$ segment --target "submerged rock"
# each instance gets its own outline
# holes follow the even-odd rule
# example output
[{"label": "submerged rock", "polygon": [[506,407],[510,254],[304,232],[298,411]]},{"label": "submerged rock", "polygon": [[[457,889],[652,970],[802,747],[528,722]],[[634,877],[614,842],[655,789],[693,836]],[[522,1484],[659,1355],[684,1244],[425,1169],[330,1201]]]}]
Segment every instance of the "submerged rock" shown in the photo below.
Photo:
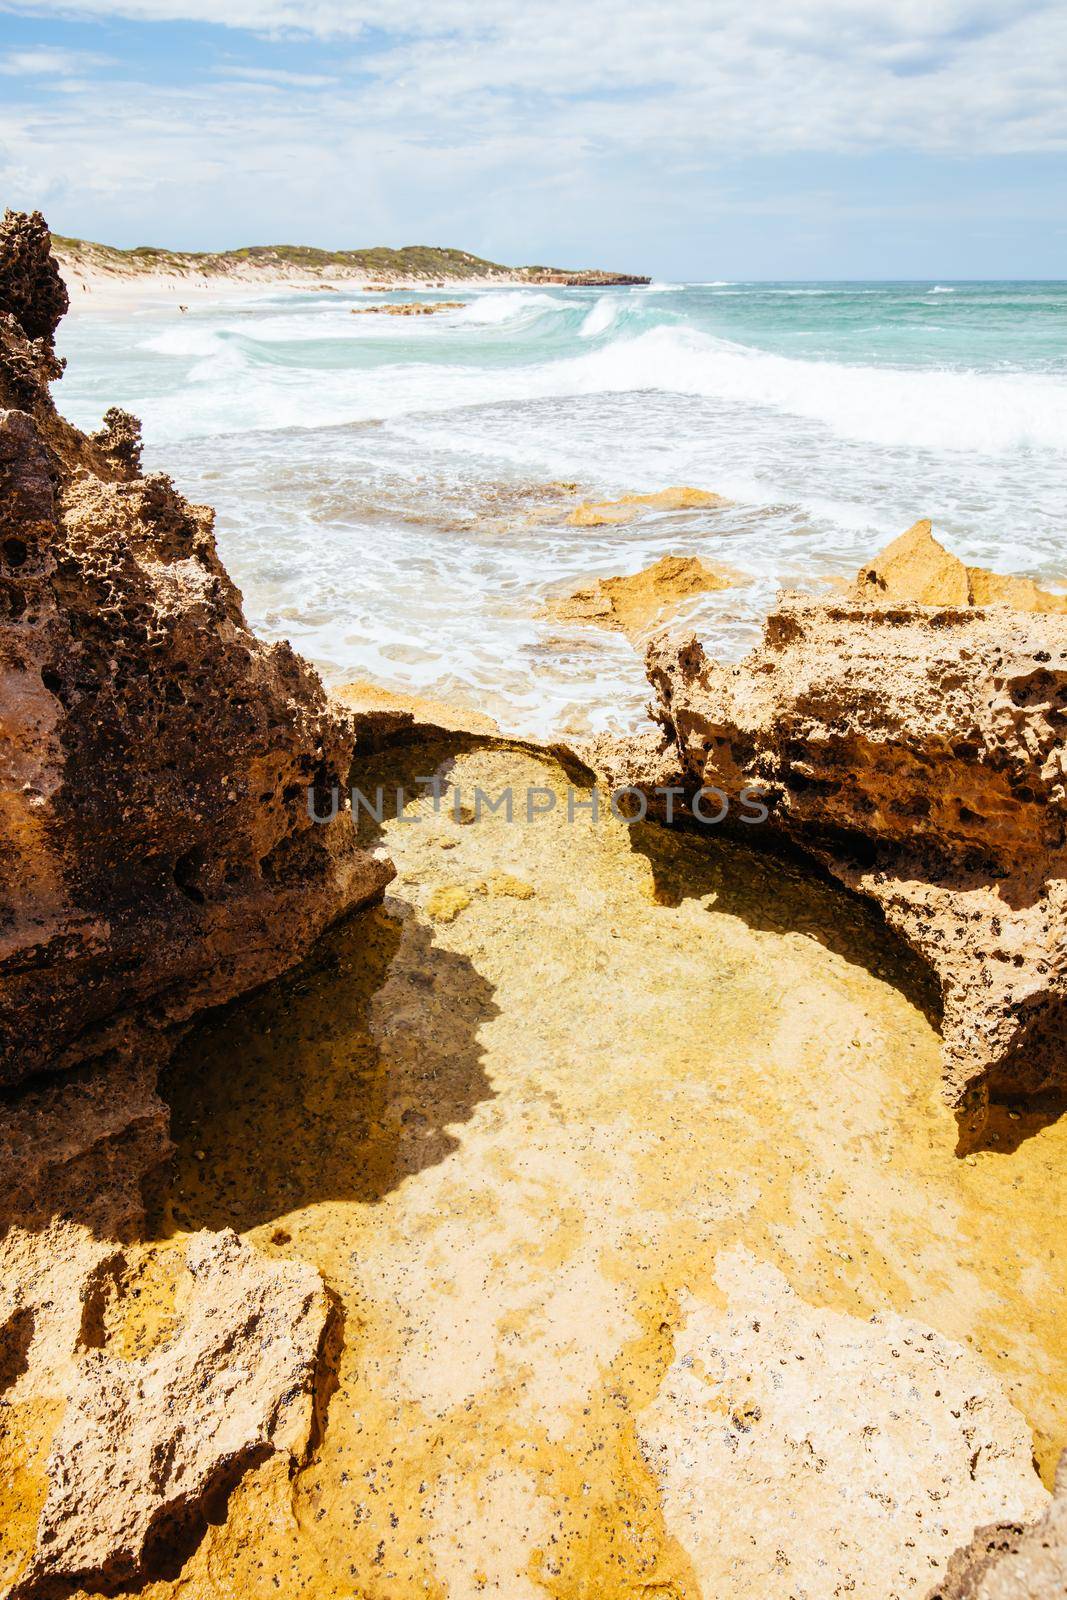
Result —
[{"label": "submerged rock", "polygon": [[[1067,1087],[1067,768],[1067,619],[970,604],[922,604],[890,597],[899,567],[891,549],[858,580],[864,593],[882,591],[882,601],[784,595],[766,625],[763,642],[739,666],[717,666],[695,639],[654,640],[647,662],[666,739],[657,760],[676,763],[689,790],[708,784],[738,795],[745,786],[759,786],[770,809],[769,829],[812,853],[847,885],[877,901],[890,925],[929,963],[941,986],[946,1083],[950,1101],[981,1125],[988,1096],[1035,1095]],[[910,541],[923,557],[922,571],[910,564],[908,581],[928,595],[939,591],[947,569],[924,537]],[[647,749],[630,765],[639,780],[650,759]]]},{"label": "submerged rock", "polygon": [[598,502],[584,501],[570,513],[565,521],[572,526],[589,528],[622,524],[632,521],[644,511],[684,511],[696,509],[713,509],[727,506],[731,502],[716,493],[686,486],[676,486],[649,493],[630,493],[614,500]]},{"label": "submerged rock", "polygon": [[747,581],[745,575],[721,564],[710,565],[694,557],[665,555],[647,568],[629,576],[604,578],[551,601],[546,609],[547,614],[559,620],[595,623],[625,633],[632,641],[646,636],[684,602],[693,596],[734,587]]},{"label": "submerged rock", "polygon": [[351,314],[362,315],[377,315],[408,316],[429,315],[463,309],[467,302],[451,301],[441,302],[411,302],[399,304],[388,304],[365,307],[353,308]]},{"label": "submerged rock", "polygon": [[0,738],[0,1084],[13,1084],[34,1073],[119,1057],[160,1058],[170,1033],[199,1011],[260,983],[301,958],[310,940],[334,918],[380,893],[391,868],[357,849],[347,810],[325,827],[308,819],[306,789],[345,786],[354,741],[349,720],[329,703],[316,673],[284,643],[267,646],[246,625],[239,595],[217,556],[210,509],[189,505],[163,474],[141,475],[138,423],[123,412],[109,411],[102,430],[88,438],[56,415],[47,384],[60,373],[52,339],[67,301],[42,218],[8,214],[0,230],[0,670],[4,714]]}]

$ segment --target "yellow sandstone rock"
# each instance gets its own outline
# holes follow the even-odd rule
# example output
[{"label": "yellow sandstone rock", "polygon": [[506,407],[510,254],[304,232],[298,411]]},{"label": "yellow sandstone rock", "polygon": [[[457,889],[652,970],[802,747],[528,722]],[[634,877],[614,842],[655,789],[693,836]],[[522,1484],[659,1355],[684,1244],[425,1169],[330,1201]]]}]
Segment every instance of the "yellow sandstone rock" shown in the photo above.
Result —
[{"label": "yellow sandstone rock", "polygon": [[485,888],[490,895],[525,900],[533,898],[537,892],[533,886],[521,879],[508,873],[495,873],[486,880]]},{"label": "yellow sandstone rock", "polygon": [[971,591],[971,603],[977,606],[1005,605],[1017,610],[1048,614],[1067,612],[1067,595],[1042,590],[1031,578],[1000,575],[981,568],[968,568]]},{"label": "yellow sandstone rock", "polygon": [[632,639],[640,638],[670,616],[680,603],[695,595],[729,588],[749,581],[746,576],[724,565],[709,565],[694,557],[667,555],[649,567],[633,575],[601,579],[570,594],[549,602],[546,612],[557,620],[591,622],[623,632]]},{"label": "yellow sandstone rock", "polygon": [[645,510],[686,510],[719,508],[731,504],[726,498],[712,492],[685,486],[678,486],[643,494],[631,493],[614,500],[598,502],[583,501],[566,519],[569,525],[588,528],[626,523],[633,520]]},{"label": "yellow sandstone rock", "polygon": [[966,606],[971,602],[967,570],[963,562],[949,552],[933,537],[931,521],[924,519],[916,523],[888,546],[867,566],[861,569],[856,582],[857,598],[868,599],[912,601],[920,604]]},{"label": "yellow sandstone rock", "polygon": [[498,724],[488,714],[430,697],[389,690],[366,680],[356,680],[333,690],[332,696],[356,715],[357,728],[361,735],[374,729],[391,733],[400,726],[409,726],[413,732],[420,729],[437,728],[447,731],[492,734],[499,732]]},{"label": "yellow sandstone rock", "polygon": [[859,572],[853,591],[855,598],[913,602],[926,605],[965,606],[1005,605],[1020,611],[1049,614],[1067,612],[1067,596],[1044,591],[1030,578],[1000,575],[982,567],[968,567],[934,538],[930,520],[922,519],[901,535]]},{"label": "yellow sandstone rock", "polygon": [[434,920],[441,922],[451,922],[472,903],[471,896],[467,891],[457,886],[439,886],[431,892],[426,905],[427,914]]}]

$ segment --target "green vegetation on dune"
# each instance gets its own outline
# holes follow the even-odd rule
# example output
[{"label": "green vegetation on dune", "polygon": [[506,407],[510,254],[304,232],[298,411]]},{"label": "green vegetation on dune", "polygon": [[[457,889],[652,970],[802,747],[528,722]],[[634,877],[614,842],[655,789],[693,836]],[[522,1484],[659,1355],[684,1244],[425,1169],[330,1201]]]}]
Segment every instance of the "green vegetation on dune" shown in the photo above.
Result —
[{"label": "green vegetation on dune", "polygon": [[57,255],[73,264],[123,275],[142,273],[229,275],[249,269],[298,271],[316,275],[380,276],[383,280],[397,278],[439,279],[492,278],[602,282],[611,281],[647,281],[599,271],[578,271],[540,266],[508,267],[460,250],[417,245],[400,248],[380,247],[358,250],[333,251],[307,246],[285,245],[260,245],[219,252],[183,252],[148,246],[124,249],[53,234],[52,241]]}]

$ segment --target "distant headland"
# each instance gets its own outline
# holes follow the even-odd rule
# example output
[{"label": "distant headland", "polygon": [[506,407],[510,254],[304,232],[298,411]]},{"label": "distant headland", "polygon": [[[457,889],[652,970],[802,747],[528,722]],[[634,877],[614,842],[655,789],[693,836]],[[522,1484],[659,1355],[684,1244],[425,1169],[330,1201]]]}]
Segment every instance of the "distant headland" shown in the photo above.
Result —
[{"label": "distant headland", "polygon": [[128,249],[52,234],[52,248],[72,295],[72,308],[76,310],[84,294],[112,300],[128,291],[137,299],[156,293],[165,298],[188,297],[192,291],[245,292],[250,288],[277,285],[323,290],[357,287],[386,290],[503,285],[587,287],[640,286],[650,283],[649,277],[597,269],[567,269],[537,265],[509,267],[460,250],[428,246],[388,247],[335,251],[296,245],[262,245],[217,252],[187,252],[144,246]]}]

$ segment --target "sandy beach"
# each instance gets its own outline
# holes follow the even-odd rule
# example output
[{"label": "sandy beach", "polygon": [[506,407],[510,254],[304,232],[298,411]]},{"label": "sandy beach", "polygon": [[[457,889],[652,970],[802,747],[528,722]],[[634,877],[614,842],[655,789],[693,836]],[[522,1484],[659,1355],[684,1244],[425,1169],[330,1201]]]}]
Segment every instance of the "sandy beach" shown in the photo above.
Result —
[{"label": "sandy beach", "polygon": [[114,315],[130,311],[245,303],[281,292],[314,295],[355,292],[453,292],[520,287],[527,281],[521,278],[480,277],[445,281],[405,278],[387,281],[372,275],[347,273],[323,277],[295,271],[250,269],[246,274],[222,275],[209,274],[183,275],[155,272],[124,276],[63,261],[60,267],[70,295],[70,315],[103,312]]}]

